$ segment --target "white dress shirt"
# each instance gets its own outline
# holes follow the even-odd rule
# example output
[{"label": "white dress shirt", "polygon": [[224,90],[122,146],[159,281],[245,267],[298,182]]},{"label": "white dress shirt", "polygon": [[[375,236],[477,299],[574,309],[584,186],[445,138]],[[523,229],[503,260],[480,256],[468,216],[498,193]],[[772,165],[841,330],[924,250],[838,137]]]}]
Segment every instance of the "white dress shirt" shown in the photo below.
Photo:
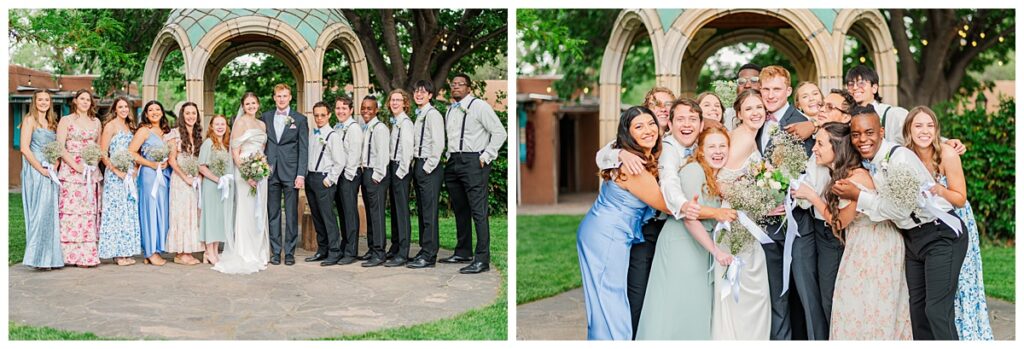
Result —
[{"label": "white dress shirt", "polygon": [[885,114],[885,121],[883,125],[885,130],[884,139],[903,145],[905,140],[903,136],[903,126],[909,112],[907,109],[897,106],[893,106],[875,101],[870,104],[873,106],[881,121]]},{"label": "white dress shirt", "polygon": [[[912,209],[899,208],[891,202],[882,198],[877,193],[862,190],[859,195],[857,205],[857,211],[866,215],[874,222],[889,220],[896,224],[901,229],[910,229],[920,225],[911,218]],[[885,166],[889,168],[902,167],[908,167],[916,174],[921,183],[935,183],[935,181],[919,159],[912,151],[904,147],[895,150]],[[871,174],[875,188],[883,188],[886,184],[886,171],[882,169],[891,148],[898,146],[893,142],[884,139],[878,151],[870,162],[875,166],[875,172]],[[942,197],[935,197],[938,208],[944,212],[952,210],[954,206]],[[917,217],[921,224],[934,221],[936,217],[923,210],[919,210]],[[918,202],[925,200],[924,194],[919,193]]]},{"label": "white dress shirt", "polygon": [[399,179],[403,179],[408,173],[413,156],[414,130],[413,124],[409,117],[403,112],[396,117],[390,137],[390,161],[398,161],[398,167],[394,175]]},{"label": "white dress shirt", "polygon": [[337,183],[346,163],[346,154],[342,140],[342,135],[334,130],[329,123],[318,129],[314,128],[310,130],[309,136],[308,169],[311,172],[326,173],[326,180],[332,185]]},{"label": "white dress shirt", "polygon": [[682,189],[682,182],[679,173],[695,150],[696,144],[686,147],[679,143],[675,138],[671,136],[663,140],[663,148],[659,158],[659,185],[666,204],[668,208],[676,219],[684,219],[684,213],[680,209],[688,200]]},{"label": "white dress shirt", "polygon": [[416,136],[414,144],[415,158],[420,158],[425,159],[423,167],[424,172],[430,174],[438,166],[445,147],[445,128],[443,116],[434,108],[428,104],[425,108],[417,110],[417,116],[414,127],[414,131]]},{"label": "white dress shirt", "polygon": [[288,107],[283,110],[277,109],[275,110],[274,123],[276,137],[276,141],[280,142],[281,137],[285,130],[286,122],[287,118],[290,113],[290,107]]},{"label": "white dress shirt", "polygon": [[468,95],[450,107],[446,114],[446,130],[448,141],[448,158],[454,152],[481,152],[480,160],[488,164],[497,157],[499,150],[507,138],[506,126],[502,124],[490,105],[486,101],[478,100],[473,95]]},{"label": "white dress shirt", "polygon": [[354,179],[361,164],[362,156],[364,133],[362,126],[357,122],[354,117],[350,117],[346,122],[338,123],[334,128],[340,137],[344,146],[344,150],[346,154],[346,160],[343,172],[346,179],[350,181]]},{"label": "white dress shirt", "polygon": [[385,177],[389,160],[389,153],[390,133],[387,127],[375,117],[366,125],[365,136],[361,153],[363,157],[361,167],[373,170],[372,179],[376,182],[380,182]]}]

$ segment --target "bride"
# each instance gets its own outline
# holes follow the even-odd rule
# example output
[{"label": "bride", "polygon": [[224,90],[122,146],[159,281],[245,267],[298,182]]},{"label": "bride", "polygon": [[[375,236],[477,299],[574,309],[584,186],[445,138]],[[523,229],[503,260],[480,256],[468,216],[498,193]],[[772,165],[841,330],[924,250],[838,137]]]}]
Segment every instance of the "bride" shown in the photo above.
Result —
[{"label": "bride", "polygon": [[[265,178],[258,182],[243,179],[237,168],[241,165],[242,159],[255,153],[262,153],[267,139],[266,124],[256,119],[260,100],[251,92],[247,92],[242,99],[241,117],[234,121],[231,143],[231,153],[236,165],[235,181],[236,199],[235,216],[235,228],[233,236],[227,239],[224,252],[219,262],[211,269],[230,274],[249,274],[266,269],[269,258],[269,243],[267,231],[267,182]],[[256,187],[257,195],[250,195],[251,187]]]}]

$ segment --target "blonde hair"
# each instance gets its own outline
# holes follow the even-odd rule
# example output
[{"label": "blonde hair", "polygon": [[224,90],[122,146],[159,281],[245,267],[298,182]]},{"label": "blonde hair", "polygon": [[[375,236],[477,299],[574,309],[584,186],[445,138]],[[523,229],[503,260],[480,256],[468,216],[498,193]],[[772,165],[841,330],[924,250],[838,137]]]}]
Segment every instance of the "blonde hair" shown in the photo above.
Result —
[{"label": "blonde hair", "polygon": [[655,99],[654,95],[657,93],[665,93],[669,95],[671,100],[675,100],[676,98],[673,92],[668,88],[660,86],[656,86],[647,92],[644,98],[644,107],[651,108],[653,107],[652,103]]},{"label": "blonde hair", "polygon": [[788,87],[791,83],[790,73],[784,68],[780,66],[776,65],[772,65],[763,68],[759,75],[760,82],[763,83],[767,80],[772,78],[776,78],[780,77],[784,79],[786,87],[787,85]]},{"label": "blonde hair", "polygon": [[36,103],[39,95],[44,93],[51,96],[51,101],[49,109],[46,111],[45,119],[47,123],[47,129],[54,131],[56,131],[58,122],[56,113],[54,111],[54,107],[52,97],[48,91],[44,90],[39,90],[33,93],[29,107],[28,115],[36,121],[37,125],[43,125],[38,115],[40,112],[36,107]]},{"label": "blonde hair", "polygon": [[275,85],[273,90],[275,94],[281,91],[282,90],[286,90],[290,93],[292,92],[290,88],[287,84],[282,83],[278,83],[280,84]]},{"label": "blonde hair", "polygon": [[[941,126],[937,117],[933,110],[926,106],[917,106],[909,111],[903,125],[904,146],[917,152],[916,148],[911,136],[911,128],[914,121],[918,114],[925,114],[929,116],[935,125],[935,130],[933,139],[931,143],[928,147],[932,148],[932,158],[933,166],[928,166],[930,173],[934,168],[933,176],[938,176],[941,165],[941,155],[942,151],[941,134]],[[922,161],[927,166],[927,162]]]},{"label": "blonde hair", "polygon": [[403,103],[403,111],[407,114],[411,111],[411,106],[410,101],[411,97],[409,93],[403,89],[398,88],[391,91],[388,95],[388,108],[390,113],[390,99],[393,95],[397,93],[402,95],[404,100]]}]

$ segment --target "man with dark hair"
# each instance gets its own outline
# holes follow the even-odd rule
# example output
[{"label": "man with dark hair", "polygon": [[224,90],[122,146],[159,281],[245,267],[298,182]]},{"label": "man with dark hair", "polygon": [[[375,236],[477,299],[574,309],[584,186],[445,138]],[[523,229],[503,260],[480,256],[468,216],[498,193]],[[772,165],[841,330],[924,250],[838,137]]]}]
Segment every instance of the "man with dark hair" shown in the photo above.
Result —
[{"label": "man with dark hair", "polygon": [[414,128],[414,157],[413,172],[418,218],[420,251],[406,267],[415,269],[433,267],[437,258],[439,233],[438,224],[438,206],[442,181],[444,177],[443,168],[439,166],[445,145],[445,129],[444,118],[431,104],[436,92],[431,81],[419,80],[413,85],[413,99],[417,107]]},{"label": "man with dark hair", "polygon": [[[471,79],[466,74],[457,74],[451,81],[451,94],[455,103],[450,106],[445,117],[448,142],[448,160],[444,169],[445,179],[456,218],[457,244],[453,255],[440,261],[444,263],[463,263],[473,261],[470,265],[460,269],[460,273],[473,274],[488,271],[490,258],[488,203],[490,164],[498,155],[498,151],[505,142],[507,135],[505,128],[489,104],[474,97],[471,93]],[[470,257],[472,241],[472,232],[475,225],[477,240],[474,256]]]},{"label": "man with dark hair", "polygon": [[365,260],[362,267],[373,267],[381,265],[385,262],[385,200],[389,184],[387,171],[389,160],[390,132],[387,126],[377,119],[378,101],[374,96],[366,96],[361,103],[361,114],[365,122],[365,128],[364,132],[366,139],[362,146],[362,171],[361,180],[364,204],[366,212],[368,252],[359,259]]},{"label": "man with dark hair", "polygon": [[342,141],[329,123],[330,114],[327,104],[322,102],[317,102],[313,107],[314,125],[309,136],[309,148],[308,171],[307,176],[310,180],[305,188],[308,203],[316,232],[317,250],[315,255],[306,259],[306,263],[321,260],[320,266],[336,265],[342,257],[341,244],[338,223],[333,207],[333,199],[337,189],[336,184],[346,163],[346,155]]},{"label": "man with dark hair", "polygon": [[342,257],[337,264],[347,265],[356,261],[358,257],[358,239],[359,229],[358,194],[360,182],[363,136],[363,129],[352,116],[353,112],[353,102],[351,98],[344,96],[340,96],[335,99],[334,110],[338,123],[335,127],[336,137],[340,137],[346,156],[342,171],[337,181],[338,185],[334,199],[342,225],[341,242]]},{"label": "man with dark hair", "polygon": [[[753,89],[760,90],[761,85],[759,75],[762,69],[759,65],[752,63],[746,63],[739,68],[735,82],[736,82],[737,95],[738,95],[747,89]],[[731,131],[736,125],[735,117],[736,113],[732,105],[726,105],[723,111],[722,123],[724,124],[727,129]]]}]

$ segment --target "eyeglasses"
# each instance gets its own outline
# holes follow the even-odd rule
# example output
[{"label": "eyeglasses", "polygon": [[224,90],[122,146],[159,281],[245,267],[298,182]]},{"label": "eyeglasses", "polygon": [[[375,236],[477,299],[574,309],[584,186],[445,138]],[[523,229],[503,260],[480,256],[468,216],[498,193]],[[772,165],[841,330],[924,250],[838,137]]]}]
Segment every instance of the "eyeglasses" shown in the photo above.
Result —
[{"label": "eyeglasses", "polygon": [[856,80],[858,81],[853,81],[847,82],[846,86],[847,86],[848,89],[853,89],[855,86],[864,89],[868,87],[873,84],[869,81],[865,80]]},{"label": "eyeglasses", "polygon": [[463,82],[454,82],[450,83],[450,86],[455,87],[459,87],[468,86],[468,84]]},{"label": "eyeglasses", "polygon": [[652,108],[663,108],[668,107],[671,105],[672,101],[663,101],[655,99],[653,99],[648,103],[650,104]]},{"label": "eyeglasses", "polygon": [[738,78],[736,81],[737,85],[744,85],[748,83],[759,83],[759,79],[758,75],[753,77],[747,78]]},{"label": "eyeglasses", "polygon": [[834,105],[830,103],[824,103],[821,108],[823,112],[830,112],[834,110],[836,110],[842,113],[847,114],[849,113],[844,109],[840,107]]}]

